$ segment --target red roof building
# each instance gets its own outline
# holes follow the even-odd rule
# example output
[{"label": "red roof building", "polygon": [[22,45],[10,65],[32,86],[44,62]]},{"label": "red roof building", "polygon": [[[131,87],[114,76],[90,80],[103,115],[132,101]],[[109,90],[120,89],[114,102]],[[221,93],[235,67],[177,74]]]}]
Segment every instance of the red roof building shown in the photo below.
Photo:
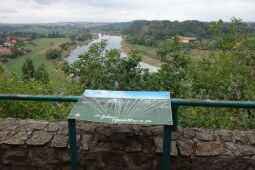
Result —
[{"label": "red roof building", "polygon": [[11,52],[12,51],[8,48],[0,48],[0,53],[5,54],[10,54]]},{"label": "red roof building", "polygon": [[188,43],[193,42],[197,40],[197,37],[188,37],[182,36],[178,36],[178,38],[179,38],[181,42]]}]

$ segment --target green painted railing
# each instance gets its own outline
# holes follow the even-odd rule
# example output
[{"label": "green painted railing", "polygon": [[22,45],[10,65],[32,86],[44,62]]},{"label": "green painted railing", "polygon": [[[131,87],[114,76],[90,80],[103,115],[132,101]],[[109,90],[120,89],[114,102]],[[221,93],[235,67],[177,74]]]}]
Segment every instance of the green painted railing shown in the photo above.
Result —
[{"label": "green painted railing", "polygon": [[[170,164],[170,160],[171,138],[171,132],[176,130],[178,125],[178,110],[180,106],[191,106],[214,107],[220,107],[243,108],[255,108],[255,102],[251,101],[232,101],[210,100],[205,100],[183,99],[178,99],[172,98],[171,101],[172,106],[173,126],[166,125],[164,126],[163,147],[163,159],[162,170],[169,170]],[[60,96],[38,95],[28,95],[0,94],[0,100],[19,100],[36,101],[40,101],[63,102],[77,102],[81,96]],[[71,159],[71,164],[72,170],[78,170],[77,155],[76,137],[76,133],[75,120],[73,119],[69,119],[68,122],[69,127],[69,131]]]},{"label": "green painted railing", "polygon": [[[255,108],[255,102],[251,101],[235,101],[215,100],[204,100],[184,99],[180,99],[172,98],[171,101],[172,105],[183,106],[194,106],[213,107],[224,107],[243,108]],[[7,100],[18,100],[37,101],[45,101],[64,102],[76,102],[79,100],[80,96],[62,96],[42,95],[24,95],[4,94],[0,94],[0,99]]]}]

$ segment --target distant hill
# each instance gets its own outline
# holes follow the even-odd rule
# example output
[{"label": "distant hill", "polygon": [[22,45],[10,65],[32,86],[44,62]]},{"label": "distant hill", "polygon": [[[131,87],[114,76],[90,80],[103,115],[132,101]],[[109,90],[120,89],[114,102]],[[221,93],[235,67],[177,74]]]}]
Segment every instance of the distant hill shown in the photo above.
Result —
[{"label": "distant hill", "polygon": [[27,31],[44,30],[77,30],[90,28],[100,26],[106,25],[109,23],[99,22],[60,22],[58,23],[33,24],[6,24],[0,23],[0,31]]},{"label": "distant hill", "polygon": [[114,23],[108,23],[103,25],[95,26],[93,28],[94,30],[101,31],[112,32],[116,31],[120,32],[124,29],[125,29],[131,25],[133,23],[131,22],[116,22]]},{"label": "distant hill", "polygon": [[145,20],[141,21],[136,21],[131,25],[122,31],[122,33],[127,34],[144,34],[142,35],[153,37],[153,39],[158,39],[156,40],[170,38],[173,36],[178,35],[188,36],[205,37],[209,37],[210,35],[209,24],[195,20],[190,20],[181,22],[177,21],[173,21],[173,22],[165,20],[166,21],[148,21]]},{"label": "distant hill", "polygon": [[[171,39],[173,37],[178,35],[183,36],[193,37],[197,37],[200,39],[207,39],[211,38],[212,35],[210,29],[211,22],[203,22],[195,20],[189,20],[180,22],[178,21],[167,21],[169,20],[156,21],[138,20],[140,21],[135,21],[127,27],[122,30],[122,33],[128,35],[127,38],[128,42],[135,44],[145,45],[149,46],[154,45],[156,45],[158,41],[167,39]],[[240,27],[241,27],[249,33],[255,33],[255,27],[253,23],[247,23],[243,22]],[[231,23],[225,23],[223,31],[226,32],[228,31],[227,25]]]}]

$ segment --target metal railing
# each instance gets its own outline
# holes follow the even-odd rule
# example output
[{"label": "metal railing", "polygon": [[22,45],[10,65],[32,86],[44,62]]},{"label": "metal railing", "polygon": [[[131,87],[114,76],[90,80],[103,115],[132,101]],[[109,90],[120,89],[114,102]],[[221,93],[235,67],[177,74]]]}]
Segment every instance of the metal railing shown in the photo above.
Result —
[{"label": "metal railing", "polygon": [[[242,108],[255,108],[255,101],[235,101],[215,100],[204,100],[184,99],[180,99],[172,98],[171,101],[172,105],[183,106],[194,106],[213,107],[223,107]],[[80,96],[63,96],[43,95],[33,95],[5,94],[0,94],[0,100],[18,100],[37,101],[44,101],[63,102],[76,102],[79,100]]]},{"label": "metal railing", "polygon": [[[255,102],[251,101],[233,101],[211,100],[204,100],[184,99],[180,99],[172,98],[171,101],[172,106],[173,126],[166,125],[164,126],[163,147],[163,162],[162,169],[164,170],[168,170],[170,166],[170,160],[171,132],[176,130],[178,125],[178,110],[180,106],[191,106],[214,107],[220,107],[243,108],[255,108]],[[77,102],[80,98],[80,96],[61,96],[39,95],[24,95],[4,94],[0,94],[0,100],[19,100],[36,101],[40,101],[63,102]],[[71,162],[72,170],[77,170],[78,168],[77,162],[76,139],[76,135],[75,120],[69,118],[68,122],[69,126],[70,144],[71,158]]]}]

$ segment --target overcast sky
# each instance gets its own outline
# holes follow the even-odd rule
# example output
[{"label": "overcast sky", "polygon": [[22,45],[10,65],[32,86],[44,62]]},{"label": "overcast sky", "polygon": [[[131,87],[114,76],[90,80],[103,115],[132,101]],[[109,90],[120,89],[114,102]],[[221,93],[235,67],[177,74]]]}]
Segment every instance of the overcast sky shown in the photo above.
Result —
[{"label": "overcast sky", "polygon": [[255,21],[255,0],[0,0],[0,23],[40,23],[65,22],[90,21],[105,22],[128,21],[140,19],[155,20],[155,19],[164,20],[189,20],[212,21],[222,19],[225,21],[229,21],[231,17],[241,18],[245,21]]}]

